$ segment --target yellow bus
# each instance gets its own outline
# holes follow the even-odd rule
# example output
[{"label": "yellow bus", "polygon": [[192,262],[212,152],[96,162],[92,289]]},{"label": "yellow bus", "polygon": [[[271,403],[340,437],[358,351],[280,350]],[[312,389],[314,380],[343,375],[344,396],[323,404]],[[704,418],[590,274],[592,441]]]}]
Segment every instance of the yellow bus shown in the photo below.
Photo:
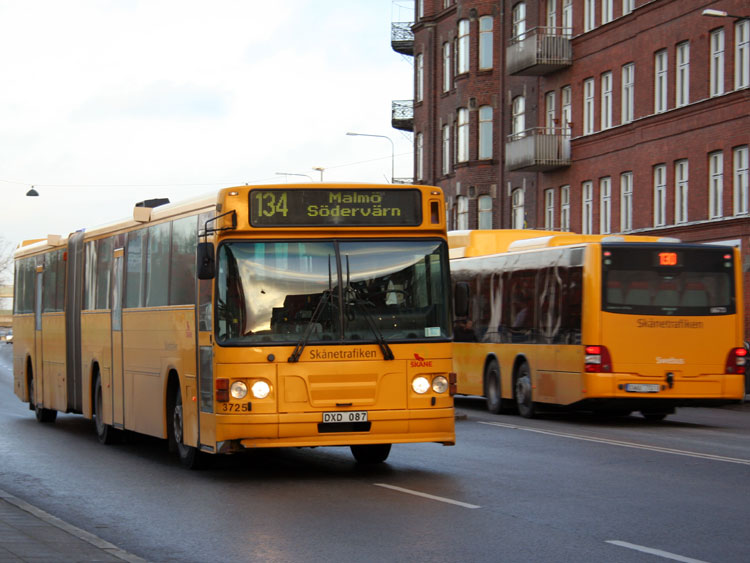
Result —
[{"label": "yellow bus", "polygon": [[458,394],[485,396],[489,411],[496,413],[514,407],[523,417],[533,417],[539,408],[557,406],[621,414],[640,411],[646,419],[661,420],[679,406],[719,404],[741,400],[744,396],[745,361],[741,267],[738,249],[727,246],[680,243],[675,239],[639,236],[610,236],[526,230],[450,232],[451,272],[455,293],[454,358]]},{"label": "yellow bus", "polygon": [[178,205],[152,199],[136,205],[132,218],[101,227],[25,243],[15,252],[14,347],[14,383],[16,396],[30,404],[40,422],[54,422],[58,411],[92,418],[101,443],[116,442],[125,429],[166,439],[186,467],[200,467],[213,455],[267,447],[350,446],[356,460],[365,464],[385,461],[393,443],[429,442],[455,444],[451,343],[451,301],[443,193],[435,187],[350,184],[309,184],[226,188],[207,198]]}]

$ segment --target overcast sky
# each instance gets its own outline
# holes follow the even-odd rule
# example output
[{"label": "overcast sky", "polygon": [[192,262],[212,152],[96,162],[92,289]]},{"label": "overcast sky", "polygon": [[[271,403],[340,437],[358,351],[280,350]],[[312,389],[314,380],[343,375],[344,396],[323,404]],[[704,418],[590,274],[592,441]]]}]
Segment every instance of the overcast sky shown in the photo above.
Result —
[{"label": "overcast sky", "polygon": [[[325,181],[386,182],[391,175],[391,146],[387,139],[345,136],[347,131],[386,135],[395,142],[396,177],[412,176],[411,137],[390,127],[391,101],[413,98],[411,61],[390,48],[390,22],[411,20],[410,1],[383,0],[0,0],[0,236],[11,242],[69,232],[130,216],[134,202],[153,197],[168,197],[175,202],[225,187],[241,184],[308,181],[302,176],[279,176],[277,172],[306,174],[318,182],[322,166]],[[33,184],[41,197],[24,196]]]}]

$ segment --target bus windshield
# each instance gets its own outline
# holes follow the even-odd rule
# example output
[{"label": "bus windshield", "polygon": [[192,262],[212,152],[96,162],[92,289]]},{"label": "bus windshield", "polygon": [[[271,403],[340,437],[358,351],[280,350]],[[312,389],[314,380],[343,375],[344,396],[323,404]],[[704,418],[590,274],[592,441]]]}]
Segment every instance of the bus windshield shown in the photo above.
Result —
[{"label": "bus windshield", "polygon": [[631,246],[602,245],[603,285],[602,310],[613,313],[647,315],[726,315],[735,313],[733,253],[730,248],[706,246],[674,247],[649,245]]},{"label": "bus windshield", "polygon": [[322,343],[400,341],[427,339],[445,339],[450,337],[447,254],[445,242],[437,240],[377,240],[343,241],[328,241],[226,242],[219,247],[216,298],[216,323],[217,341],[223,345],[288,344],[300,341]]}]

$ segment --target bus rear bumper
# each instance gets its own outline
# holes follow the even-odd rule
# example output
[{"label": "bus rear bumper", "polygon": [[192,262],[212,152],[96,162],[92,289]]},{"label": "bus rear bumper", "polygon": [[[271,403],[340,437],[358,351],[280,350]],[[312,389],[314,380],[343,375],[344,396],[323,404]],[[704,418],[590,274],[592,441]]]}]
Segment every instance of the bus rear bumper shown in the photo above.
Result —
[{"label": "bus rear bumper", "polygon": [[703,374],[694,376],[652,377],[623,373],[603,373],[601,374],[586,374],[586,385],[583,395],[585,399],[604,399],[613,398],[627,400],[633,399],[650,401],[664,399],[683,402],[683,406],[693,402],[710,402],[723,401],[727,403],[735,402],[743,399],[745,394],[745,374]]}]

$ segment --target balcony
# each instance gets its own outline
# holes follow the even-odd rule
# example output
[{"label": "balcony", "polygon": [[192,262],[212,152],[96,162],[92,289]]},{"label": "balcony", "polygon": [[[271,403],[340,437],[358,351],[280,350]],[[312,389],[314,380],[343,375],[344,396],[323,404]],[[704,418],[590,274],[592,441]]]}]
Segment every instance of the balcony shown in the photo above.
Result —
[{"label": "balcony", "polygon": [[391,27],[391,44],[393,50],[404,55],[413,56],[414,52],[414,35],[411,27],[414,22],[392,22]]},{"label": "balcony", "polygon": [[505,151],[505,162],[507,171],[529,171],[546,172],[566,167],[571,164],[570,138],[569,130],[562,128],[548,128],[534,128],[509,136]]},{"label": "balcony", "polygon": [[413,100],[397,100],[392,102],[392,127],[401,130],[411,132],[413,131],[414,111],[414,107]]},{"label": "balcony", "polygon": [[572,44],[569,36],[564,28],[544,27],[536,27],[513,39],[507,49],[507,72],[512,75],[542,76],[566,68],[572,64]]}]

